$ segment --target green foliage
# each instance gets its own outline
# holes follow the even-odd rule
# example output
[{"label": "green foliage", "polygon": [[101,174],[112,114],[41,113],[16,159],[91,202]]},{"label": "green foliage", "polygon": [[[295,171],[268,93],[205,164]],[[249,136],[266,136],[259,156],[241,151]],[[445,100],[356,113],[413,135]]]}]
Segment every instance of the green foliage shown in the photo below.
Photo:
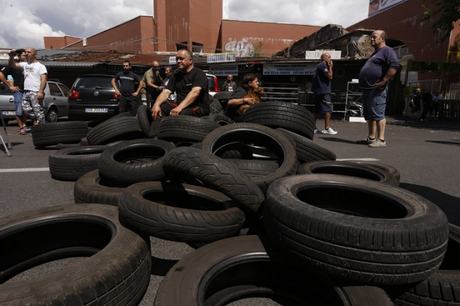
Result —
[{"label": "green foliage", "polygon": [[453,28],[455,22],[460,19],[460,0],[420,0],[421,2],[434,4],[434,8],[432,9],[424,5],[422,5],[424,9],[424,19],[427,20],[431,18],[435,20],[432,26],[434,31],[438,31],[441,35],[440,40],[442,42],[446,40],[450,37],[450,33]]}]

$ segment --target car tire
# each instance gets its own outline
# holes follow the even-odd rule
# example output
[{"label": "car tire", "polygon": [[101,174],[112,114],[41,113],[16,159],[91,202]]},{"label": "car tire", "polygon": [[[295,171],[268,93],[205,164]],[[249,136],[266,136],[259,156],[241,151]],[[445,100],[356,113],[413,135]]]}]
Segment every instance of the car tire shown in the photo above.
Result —
[{"label": "car tire", "polygon": [[249,107],[243,116],[243,121],[246,122],[256,123],[274,128],[283,128],[285,129],[306,137],[310,139],[314,138],[315,121],[312,113],[300,105],[296,105],[289,102],[267,101],[262,102]]},{"label": "car tire", "polygon": [[234,165],[219,157],[203,151],[199,149],[190,147],[181,147],[173,150],[167,155],[164,161],[165,172],[185,177],[191,177],[198,180],[205,186],[223,193],[233,200],[239,208],[246,212],[253,213],[257,212],[264,199],[264,195],[260,188],[249,178],[238,170]]},{"label": "car tire", "polygon": [[[118,208],[107,206],[85,204],[87,205],[67,205],[47,207],[20,213],[0,219],[0,246],[2,250],[9,250],[1,255],[2,272],[0,278],[0,304],[13,306],[32,305],[89,305],[93,304],[104,305],[137,305],[141,300],[150,282],[151,258],[149,247],[144,239],[119,224]],[[17,280],[13,282],[4,282],[15,275],[33,267],[60,259],[80,256],[87,257],[79,264],[30,280]]]},{"label": "car tire", "polygon": [[299,166],[297,172],[299,174],[328,174],[341,175],[366,179],[394,186],[399,186],[399,180],[388,172],[381,169],[363,164],[358,164],[354,162],[342,161],[316,161],[305,163]]},{"label": "car tire", "polygon": [[84,174],[93,170],[98,169],[98,164],[101,153],[107,148],[104,146],[79,146],[77,147],[61,149],[49,155],[49,166],[51,177],[57,180],[70,181],[76,181]]},{"label": "car tire", "polygon": [[440,208],[427,200],[406,190],[360,178],[326,174],[310,174],[293,176],[281,179],[270,185],[264,205],[264,223],[266,232],[273,242],[284,248],[301,263],[314,267],[335,277],[366,284],[381,285],[396,285],[420,282],[432,275],[440,266],[446,250],[449,234],[449,230],[447,218]]},{"label": "car tire", "polygon": [[393,304],[382,289],[368,286],[340,287],[331,280],[311,270],[302,270],[294,263],[288,261],[280,250],[275,248],[265,237],[253,236],[244,236],[224,239],[199,248],[181,260],[170,270],[161,283],[154,301],[154,306],[220,306],[232,304],[240,299],[259,297],[273,297],[273,301],[281,302],[282,305],[332,305],[357,306],[367,305],[380,306],[389,306]]},{"label": "car tire", "polygon": [[175,148],[174,144],[162,140],[148,139],[139,139],[137,140],[124,141],[118,144],[109,147],[100,155],[98,168],[100,176],[104,181],[108,183],[112,182],[127,185],[145,181],[153,181],[165,179],[165,174],[163,170],[163,160],[168,153]]},{"label": "car tire", "polygon": [[53,107],[48,110],[48,111],[45,118],[48,123],[54,123],[58,121],[58,115],[57,110]]},{"label": "car tire", "polygon": [[278,128],[278,130],[284,133],[289,136],[295,141],[296,147],[297,157],[300,163],[310,162],[314,161],[331,160],[336,160],[336,155],[331,151],[325,148],[304,136],[298,134],[287,130],[286,129]]},{"label": "car tire", "polygon": [[207,120],[203,118],[190,116],[169,116],[162,119],[159,126],[158,131],[157,138],[162,140],[171,141],[175,143],[182,141],[188,141],[201,142],[207,134],[221,126],[214,122]]},{"label": "car tire", "polygon": [[406,306],[425,305],[449,305],[456,306],[460,305],[460,266],[458,260],[460,256],[460,227],[450,224],[450,229],[449,240],[446,254],[440,267],[434,274],[427,279],[413,286],[401,286],[386,288],[396,305]]},{"label": "car tire", "polygon": [[74,186],[74,199],[75,203],[94,203],[105,204],[109,205],[118,206],[119,197],[121,193],[126,187],[122,187],[112,186],[108,185],[100,179],[99,174],[99,170],[94,170],[87,173],[81,177],[77,180]]},{"label": "car tire", "polygon": [[71,143],[79,143],[81,139],[87,135],[88,131],[88,127],[85,122],[71,121],[61,122],[41,124],[32,126],[31,129],[33,143],[36,148],[39,148],[49,146],[56,145],[60,143],[66,144]]},{"label": "car tire", "polygon": [[149,108],[145,105],[140,105],[137,111],[139,123],[142,130],[145,135],[145,137],[150,138],[151,134],[150,133],[151,126],[153,121],[151,109]]},{"label": "car tire", "polygon": [[389,165],[377,162],[370,162],[358,161],[354,161],[355,163],[362,164],[367,166],[374,167],[387,172],[391,175],[395,177],[399,183],[401,176],[399,170]]},{"label": "car tire", "polygon": [[219,192],[207,188],[179,183],[151,182],[144,182],[129,186],[121,194],[118,207],[119,207],[120,215],[133,230],[156,237],[173,241],[185,242],[206,243],[237,235],[244,224],[245,215],[239,208],[235,207],[231,199]]},{"label": "car tire", "polygon": [[145,136],[139,124],[139,120],[134,116],[119,116],[111,118],[96,126],[88,132],[87,136],[87,140],[90,145],[104,145],[113,142],[121,140],[127,140],[145,138]]},{"label": "car tire", "polygon": [[[276,171],[267,176],[255,177],[251,178],[264,192],[272,182],[282,177],[288,176],[296,173],[298,164],[297,159],[294,142],[286,135],[276,130],[259,124],[249,123],[236,123],[230,125],[222,126],[208,134],[202,142],[202,150],[209,153],[221,156],[222,148],[225,149],[230,145],[241,143],[250,143],[254,149],[257,146],[265,147],[274,154],[279,167]],[[245,159],[239,157],[236,158]]]},{"label": "car tire", "polygon": [[219,100],[213,98],[210,102],[209,109],[210,107],[210,114],[221,114],[223,113],[223,109],[221,104],[220,104]]}]

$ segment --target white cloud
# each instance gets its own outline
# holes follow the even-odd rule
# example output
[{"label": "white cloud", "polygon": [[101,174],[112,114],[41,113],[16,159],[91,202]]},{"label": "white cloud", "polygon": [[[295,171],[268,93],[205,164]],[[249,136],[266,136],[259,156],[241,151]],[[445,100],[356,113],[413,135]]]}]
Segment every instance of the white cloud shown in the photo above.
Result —
[{"label": "white cloud", "polygon": [[[9,0],[0,4],[2,8],[2,18],[0,18],[0,48],[31,46],[37,48],[43,48],[43,36],[58,36],[67,35],[81,37],[88,37],[141,15],[153,15],[153,0],[140,0],[136,1],[120,0],[35,0],[13,1]],[[223,14],[224,19],[255,21],[276,22],[313,25],[339,24],[346,27],[366,18],[367,16],[368,0],[345,0],[341,1],[327,0],[263,0],[223,0],[224,9]]]}]

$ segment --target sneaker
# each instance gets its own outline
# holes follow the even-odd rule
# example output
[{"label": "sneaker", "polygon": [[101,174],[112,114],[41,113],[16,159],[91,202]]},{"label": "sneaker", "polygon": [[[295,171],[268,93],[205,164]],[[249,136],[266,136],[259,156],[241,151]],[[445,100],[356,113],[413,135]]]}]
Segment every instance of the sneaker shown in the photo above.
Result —
[{"label": "sneaker", "polygon": [[368,145],[375,142],[376,140],[377,139],[372,139],[368,137],[366,139],[357,141],[356,143],[359,144],[364,144]]},{"label": "sneaker", "polygon": [[323,129],[322,134],[332,135],[336,135],[338,133],[331,128],[329,128],[324,130]]},{"label": "sneaker", "polygon": [[31,130],[31,128],[26,125],[24,126],[23,126],[22,130],[23,128],[26,132],[30,132]]},{"label": "sneaker", "polygon": [[379,139],[378,141],[374,141],[374,142],[369,144],[368,146],[372,148],[385,148],[386,146],[386,141],[383,141]]},{"label": "sneaker", "polygon": [[28,134],[27,133],[27,132],[24,128],[20,128],[19,133],[19,134],[24,135]]},{"label": "sneaker", "polygon": [[320,129],[315,128],[314,130],[314,134],[322,134],[322,131],[318,130]]}]

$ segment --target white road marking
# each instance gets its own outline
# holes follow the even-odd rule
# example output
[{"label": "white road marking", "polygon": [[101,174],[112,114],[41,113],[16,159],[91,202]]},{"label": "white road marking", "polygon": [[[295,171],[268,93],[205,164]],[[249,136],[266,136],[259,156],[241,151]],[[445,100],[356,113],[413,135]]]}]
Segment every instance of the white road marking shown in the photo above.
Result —
[{"label": "white road marking", "polygon": [[347,158],[343,159],[335,159],[338,161],[379,161],[379,159],[373,158]]},{"label": "white road marking", "polygon": [[18,168],[4,169],[0,169],[0,173],[12,173],[29,172],[49,172],[49,168],[48,167],[46,168]]}]

